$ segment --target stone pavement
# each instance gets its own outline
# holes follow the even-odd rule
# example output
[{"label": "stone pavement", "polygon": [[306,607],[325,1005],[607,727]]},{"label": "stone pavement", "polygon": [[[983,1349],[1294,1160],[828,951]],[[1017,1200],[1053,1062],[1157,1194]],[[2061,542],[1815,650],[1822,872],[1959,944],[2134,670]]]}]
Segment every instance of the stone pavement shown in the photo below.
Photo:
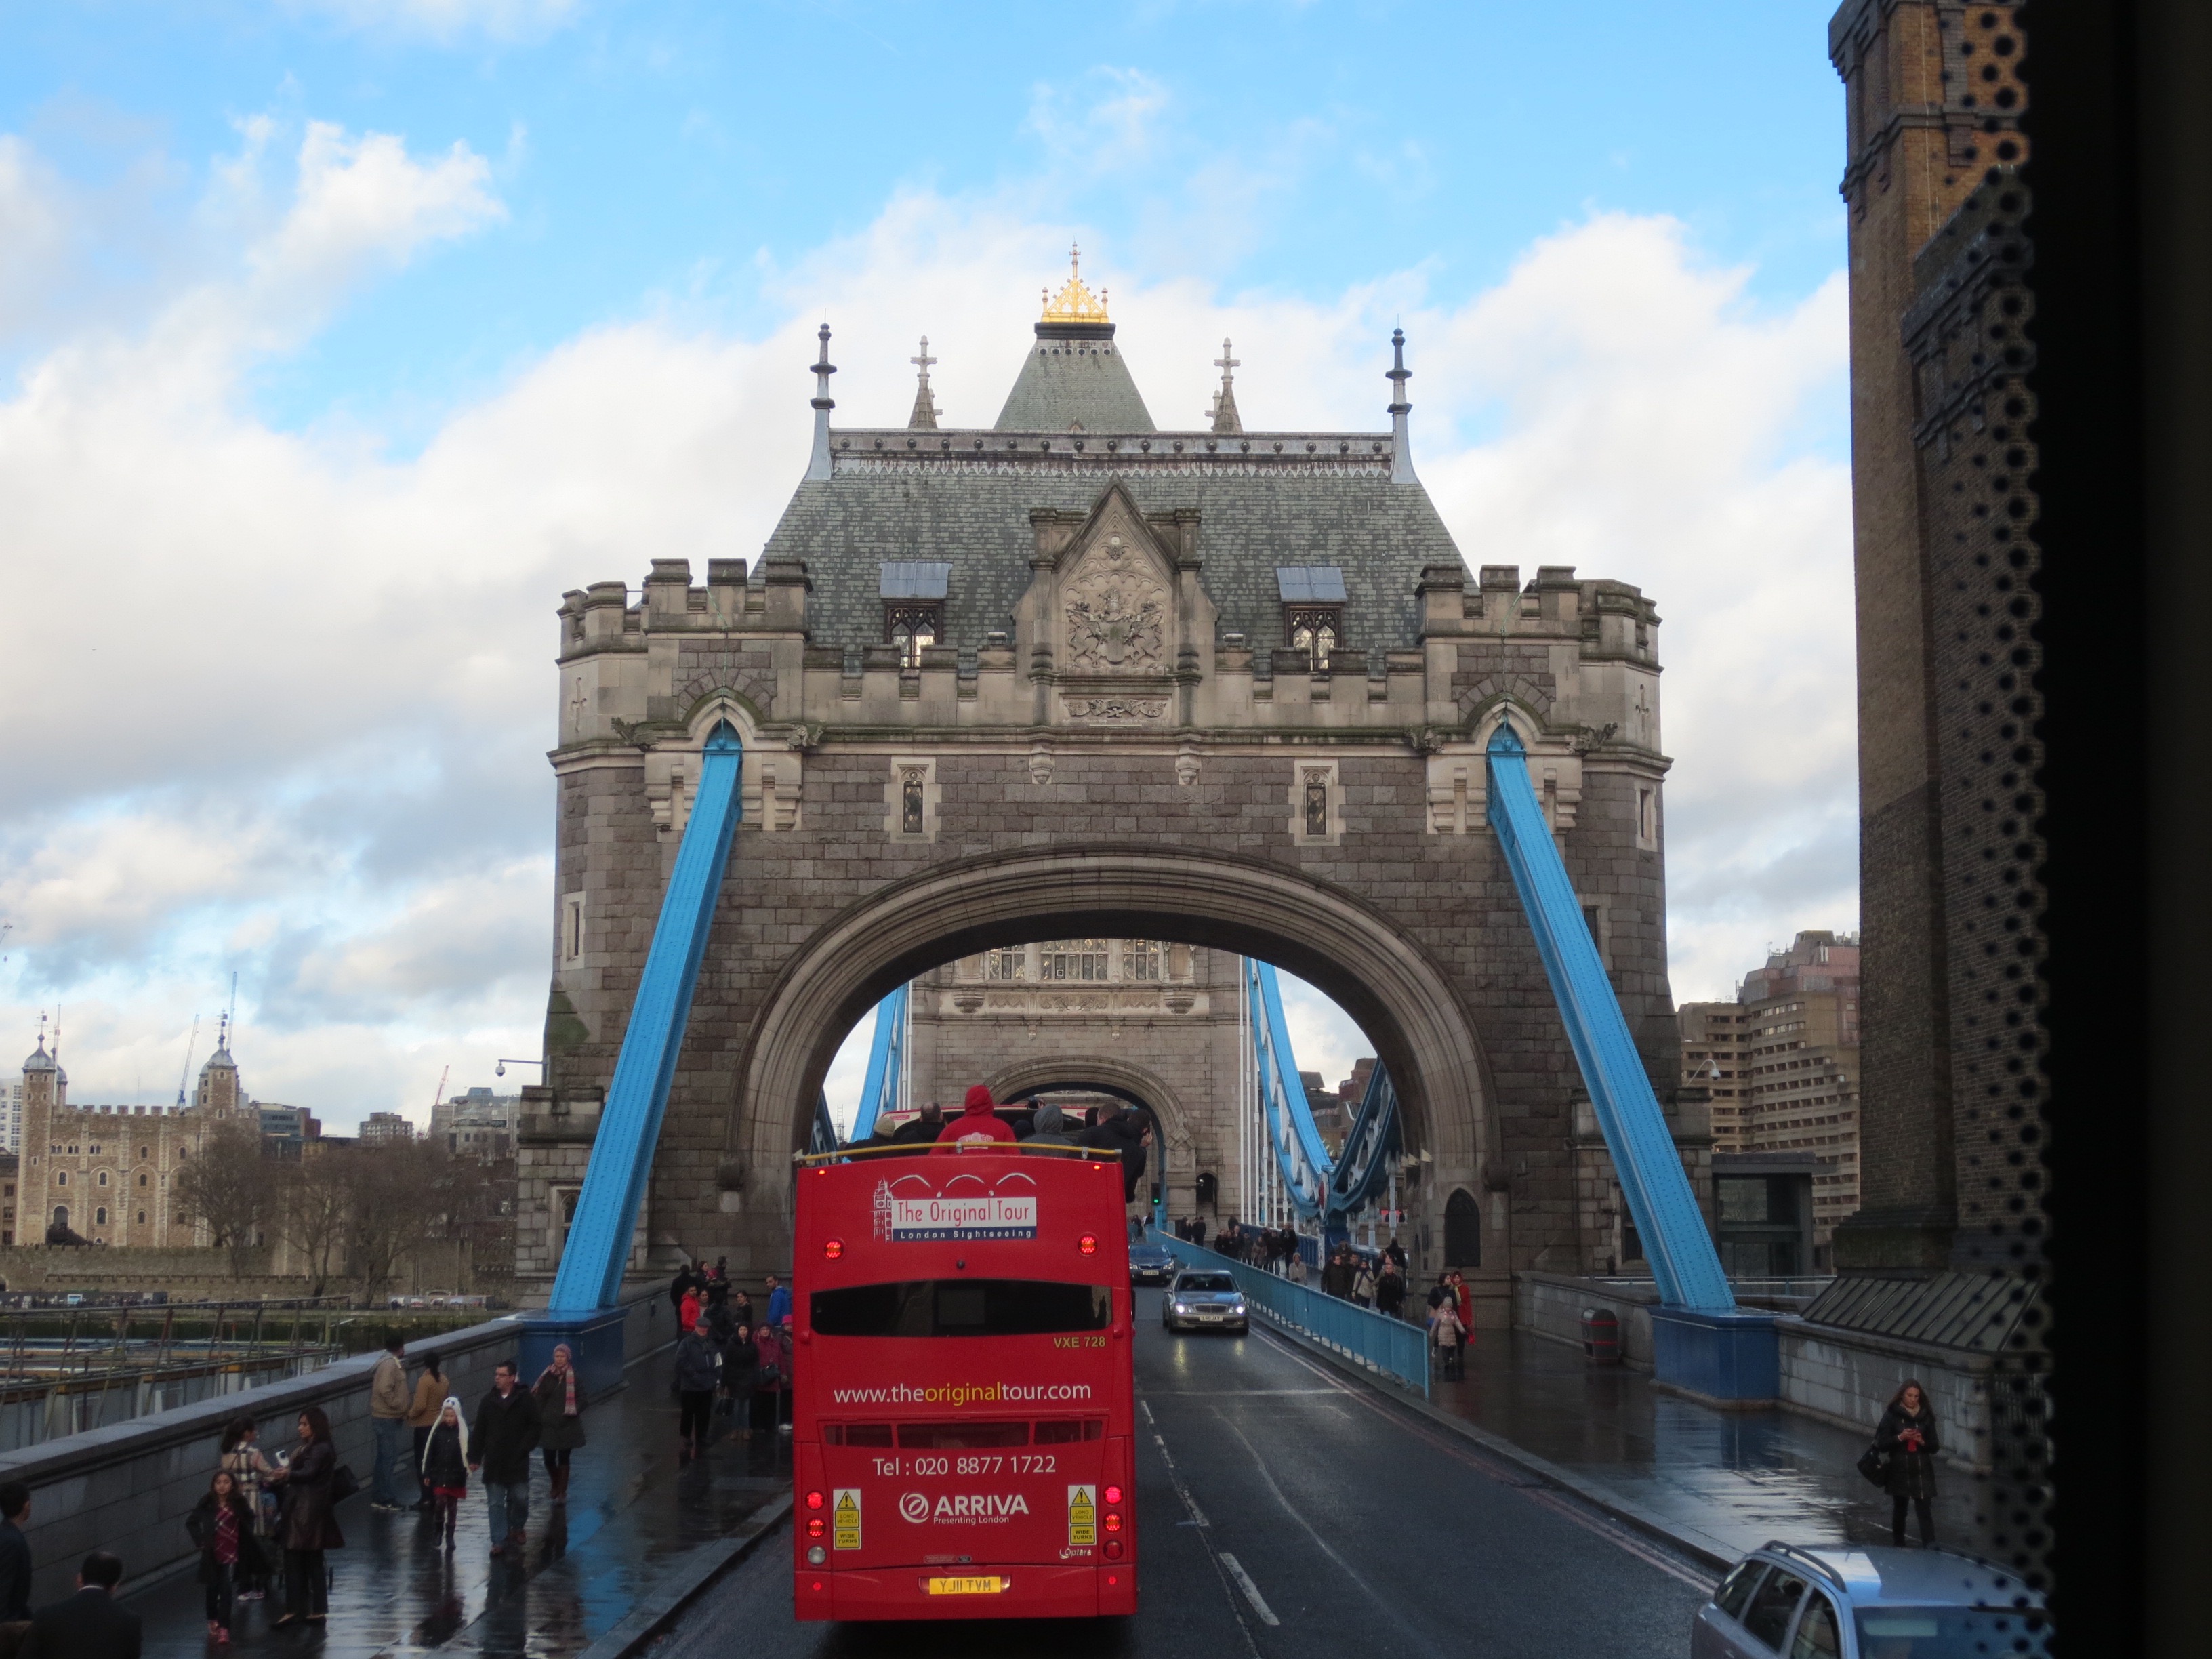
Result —
[{"label": "stone pavement", "polygon": [[[1802,1544],[1888,1542],[1889,1498],[1857,1474],[1854,1464],[1872,1437],[1778,1409],[1722,1411],[1658,1389],[1647,1373],[1589,1364],[1577,1348],[1527,1333],[1482,1331],[1469,1356],[1463,1381],[1431,1380],[1431,1407],[1538,1462],[1587,1495],[1711,1558],[1729,1561],[1771,1539]],[[1936,1516],[1939,1542],[1987,1555],[1987,1481],[1948,1464],[1938,1472]]]},{"label": "stone pavement", "polygon": [[[445,1554],[416,1515],[373,1515],[365,1492],[340,1508],[348,1547],[329,1555],[335,1572],[329,1623],[322,1633],[269,1628],[282,1610],[278,1600],[241,1605],[230,1653],[307,1654],[333,1659],[421,1654],[536,1656],[578,1654],[631,1613],[634,1604],[678,1581],[755,1512],[789,1491],[788,1443],[768,1435],[741,1443],[720,1418],[705,1460],[680,1468],[675,1445],[677,1404],[667,1394],[668,1354],[632,1366],[629,1386],[588,1412],[589,1445],[577,1455],[566,1510],[551,1510],[542,1463],[534,1468],[528,1547],[521,1559],[491,1558],[485,1501],[473,1483],[454,1552]],[[200,1589],[187,1571],[129,1599],[145,1620],[147,1659],[179,1659],[222,1652],[206,1638]],[[269,1431],[271,1449],[288,1442]]]}]

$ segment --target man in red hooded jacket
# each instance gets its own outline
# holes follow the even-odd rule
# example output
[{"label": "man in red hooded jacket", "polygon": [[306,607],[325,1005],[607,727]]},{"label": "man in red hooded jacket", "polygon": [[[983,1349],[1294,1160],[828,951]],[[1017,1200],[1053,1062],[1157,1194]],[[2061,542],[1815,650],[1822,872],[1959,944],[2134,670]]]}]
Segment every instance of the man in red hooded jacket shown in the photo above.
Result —
[{"label": "man in red hooded jacket", "polygon": [[989,1088],[978,1084],[967,1090],[962,1114],[946,1123],[939,1138],[940,1146],[963,1143],[1000,1141],[1013,1143],[1018,1139],[1012,1127],[997,1116]]}]

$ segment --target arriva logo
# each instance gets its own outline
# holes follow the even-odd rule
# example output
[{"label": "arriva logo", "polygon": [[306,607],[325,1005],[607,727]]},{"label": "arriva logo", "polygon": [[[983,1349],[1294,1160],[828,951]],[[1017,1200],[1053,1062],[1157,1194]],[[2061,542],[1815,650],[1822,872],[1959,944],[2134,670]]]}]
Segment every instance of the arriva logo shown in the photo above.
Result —
[{"label": "arriva logo", "polygon": [[913,1492],[902,1496],[897,1507],[902,1519],[915,1525],[926,1521],[993,1521],[1030,1515],[1024,1495],[974,1494],[938,1496],[933,1509],[927,1495]]}]

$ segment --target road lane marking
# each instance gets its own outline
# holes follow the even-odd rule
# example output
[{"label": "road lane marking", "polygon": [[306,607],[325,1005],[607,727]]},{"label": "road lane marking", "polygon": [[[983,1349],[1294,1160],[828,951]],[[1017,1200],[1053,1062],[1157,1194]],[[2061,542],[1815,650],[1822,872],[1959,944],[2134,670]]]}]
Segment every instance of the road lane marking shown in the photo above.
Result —
[{"label": "road lane marking", "polygon": [[1426,1444],[1609,1541],[1616,1547],[1702,1593],[1711,1593],[1715,1583],[1713,1576],[1673,1560],[1575,1494],[1559,1492],[1537,1476],[1486,1451],[1446,1435],[1411,1413],[1392,1408],[1392,1404],[1334,1376],[1285,1339],[1268,1334],[1286,1356],[1332,1384],[1329,1391],[1354,1395],[1375,1413]]},{"label": "road lane marking", "polygon": [[1318,1533],[1288,1498],[1268,1470],[1261,1455],[1234,1420],[1216,1408],[1222,1422],[1251,1455],[1255,1470],[1281,1507],[1307,1534],[1316,1547],[1349,1577],[1402,1632],[1425,1651],[1437,1651],[1426,1635],[1408,1623],[1392,1602],[1384,1597]]},{"label": "road lane marking", "polygon": [[1200,1528],[1209,1528],[1209,1522],[1181,1477],[1163,1439],[1156,1434],[1153,1438],[1169,1472],[1168,1477],[1191,1517],[1190,1524]]},{"label": "road lane marking", "polygon": [[1155,1425],[1155,1419],[1148,1401],[1140,1400],[1139,1403],[1148,1425]]},{"label": "road lane marking", "polygon": [[1279,1626],[1279,1620],[1273,1613],[1251,1578],[1232,1554],[1223,1551],[1219,1558],[1262,1621],[1271,1626]]}]

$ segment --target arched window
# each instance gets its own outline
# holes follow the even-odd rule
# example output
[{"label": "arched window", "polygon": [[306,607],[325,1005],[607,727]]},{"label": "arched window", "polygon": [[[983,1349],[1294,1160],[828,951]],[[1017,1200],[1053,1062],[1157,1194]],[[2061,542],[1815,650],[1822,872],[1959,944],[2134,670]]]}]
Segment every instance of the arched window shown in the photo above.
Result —
[{"label": "arched window", "polygon": [[96,1209],[94,1219],[96,1225],[106,1225],[107,1219],[107,1211],[104,1206]]},{"label": "arched window", "polygon": [[70,1212],[66,1206],[56,1206],[53,1214],[53,1224],[55,1228],[67,1230],[70,1224]]},{"label": "arched window", "polygon": [[149,1183],[149,1175],[142,1171],[138,1176],[138,1185],[142,1188],[147,1187]]},{"label": "arched window", "polygon": [[56,1171],[55,1179],[56,1185],[59,1187],[66,1187],[68,1183],[68,1171]]},{"label": "arched window", "polygon": [[146,1223],[148,1218],[145,1210],[137,1211],[136,1218],[137,1223],[142,1224]]},{"label": "arched window", "polygon": [[102,1170],[98,1173],[96,1184],[103,1188],[109,1184],[109,1175],[107,1171]]},{"label": "arched window", "polygon": [[1445,1207],[1444,1227],[1444,1251],[1446,1266],[1464,1269],[1481,1267],[1481,1231],[1480,1208],[1473,1195],[1462,1188],[1451,1193]]}]

